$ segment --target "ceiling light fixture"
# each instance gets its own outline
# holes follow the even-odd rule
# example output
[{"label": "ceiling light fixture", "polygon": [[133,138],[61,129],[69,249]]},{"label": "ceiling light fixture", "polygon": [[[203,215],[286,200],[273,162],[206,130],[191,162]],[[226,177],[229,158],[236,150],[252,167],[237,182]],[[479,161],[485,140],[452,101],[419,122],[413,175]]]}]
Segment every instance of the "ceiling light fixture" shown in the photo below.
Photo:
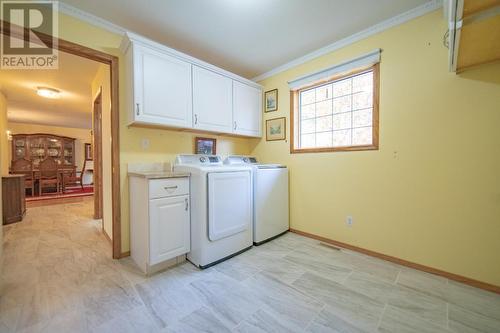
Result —
[{"label": "ceiling light fixture", "polygon": [[45,87],[37,87],[37,94],[40,96],[47,98],[56,99],[60,97],[60,91],[56,89]]}]

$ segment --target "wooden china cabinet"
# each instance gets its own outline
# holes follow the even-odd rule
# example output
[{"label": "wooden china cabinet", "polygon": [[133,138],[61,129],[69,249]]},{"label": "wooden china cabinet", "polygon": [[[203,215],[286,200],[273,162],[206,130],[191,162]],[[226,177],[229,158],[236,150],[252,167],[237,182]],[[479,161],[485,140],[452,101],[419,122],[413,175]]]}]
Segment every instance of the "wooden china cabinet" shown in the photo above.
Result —
[{"label": "wooden china cabinet", "polygon": [[40,162],[49,156],[55,159],[61,168],[71,168],[75,166],[75,139],[73,138],[48,134],[43,134],[18,134],[12,135],[12,161],[22,158],[24,158],[33,162],[33,168],[37,169]]}]

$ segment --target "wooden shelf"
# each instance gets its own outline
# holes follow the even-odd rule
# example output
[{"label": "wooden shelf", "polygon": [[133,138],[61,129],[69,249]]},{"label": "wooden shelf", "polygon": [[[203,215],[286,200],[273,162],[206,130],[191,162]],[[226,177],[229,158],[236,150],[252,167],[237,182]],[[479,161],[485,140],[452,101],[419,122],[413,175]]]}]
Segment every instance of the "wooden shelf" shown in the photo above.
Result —
[{"label": "wooden shelf", "polygon": [[493,62],[500,61],[500,0],[449,0],[444,3],[445,14],[448,19],[449,25],[449,67],[450,71],[459,73],[472,67]]}]

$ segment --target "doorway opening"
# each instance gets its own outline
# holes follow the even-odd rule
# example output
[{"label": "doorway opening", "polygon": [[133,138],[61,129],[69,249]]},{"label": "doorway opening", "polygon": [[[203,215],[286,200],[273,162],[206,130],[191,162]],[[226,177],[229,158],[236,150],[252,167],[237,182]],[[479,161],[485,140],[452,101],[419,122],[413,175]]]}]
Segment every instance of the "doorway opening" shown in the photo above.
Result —
[{"label": "doorway opening", "polygon": [[[24,193],[30,197],[35,197],[38,192],[45,200],[35,200],[28,204],[28,209],[53,204],[61,197],[68,203],[77,202],[79,196],[85,197],[87,188],[93,187],[93,200],[80,199],[93,206],[91,217],[102,220],[102,231],[112,243],[112,258],[121,258],[120,194],[119,181],[119,153],[118,144],[119,140],[118,91],[118,57],[60,39],[58,45],[60,57],[70,59],[77,62],[91,62],[98,65],[98,69],[89,89],[91,98],[88,104],[91,126],[88,130],[90,138],[77,141],[83,148],[66,149],[66,140],[77,139],[67,134],[58,142],[52,141],[50,137],[38,142],[38,149],[36,144],[31,145],[25,140],[23,159],[31,164],[31,173],[30,182],[25,182],[30,188]],[[25,115],[25,124],[56,127],[48,123],[58,121],[57,116],[66,113],[66,120],[58,120],[71,122],[78,118],[63,106],[64,102],[51,103],[60,114],[44,115],[40,112],[37,125],[35,118]],[[6,91],[9,116],[8,129],[11,124],[22,124],[20,120],[23,116],[22,109],[31,109],[17,103],[19,108],[15,108],[16,101],[9,103],[9,96],[15,96],[23,90],[19,88]],[[79,94],[74,94],[63,86],[46,80],[35,87],[45,87],[67,93],[67,97],[80,98]],[[12,139],[18,134],[55,134],[49,129],[42,133],[28,133],[26,125],[12,125],[15,130],[10,130]],[[9,24],[0,21],[3,28],[1,33],[23,38],[24,34],[11,33]],[[40,171],[40,162],[43,170],[46,164],[53,164],[47,169],[59,171],[51,175],[41,175],[45,170]],[[13,141],[9,164],[12,169],[12,161],[16,160],[16,143]],[[25,93],[34,93],[33,84],[40,81],[33,80],[30,84],[24,86]],[[18,75],[22,78],[26,78],[29,71],[24,70],[20,73],[14,73],[18,70],[9,70],[11,75]],[[78,185],[80,193],[66,198],[68,193],[74,189],[73,185]],[[67,82],[80,79],[78,75],[66,78]],[[52,72],[52,76],[61,69],[45,70],[46,74]],[[43,35],[39,37],[43,41],[52,37]],[[75,170],[64,171],[62,166],[67,166]],[[37,168],[33,168],[33,155],[36,159]],[[31,111],[41,109],[35,104]],[[70,134],[75,136],[77,130],[70,130]],[[82,160],[82,164],[76,161],[77,156]],[[66,68],[78,69],[78,66],[70,66]],[[52,190],[57,197],[51,198]],[[19,133],[21,127],[25,133]],[[40,77],[47,79],[47,74]],[[2,91],[6,89],[2,84]],[[59,126],[68,128],[72,126]],[[89,184],[89,171],[91,180]],[[52,87],[57,85],[59,89]],[[86,126],[75,126],[82,128]]]}]

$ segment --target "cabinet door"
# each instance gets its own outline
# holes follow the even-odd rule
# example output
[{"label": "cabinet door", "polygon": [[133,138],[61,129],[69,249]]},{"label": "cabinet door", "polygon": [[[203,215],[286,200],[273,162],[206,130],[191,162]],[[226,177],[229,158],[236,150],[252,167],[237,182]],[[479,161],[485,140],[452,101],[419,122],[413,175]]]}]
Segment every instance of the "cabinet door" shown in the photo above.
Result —
[{"label": "cabinet door", "polygon": [[178,127],[192,127],[192,98],[191,75],[191,64],[174,57],[140,46],[135,46],[134,49],[134,120],[140,122]]},{"label": "cabinet door", "polygon": [[150,260],[149,264],[153,265],[186,253],[190,251],[190,224],[189,201],[189,195],[181,196],[163,198],[150,200],[149,208],[150,212],[150,228],[149,232],[150,242]]},{"label": "cabinet door", "polygon": [[193,100],[194,128],[211,131],[232,133],[232,79],[208,70],[193,65]]},{"label": "cabinet door", "polygon": [[27,145],[27,141],[28,139],[24,136],[13,136],[12,145],[12,162],[18,159],[25,158],[31,159],[30,158],[30,156],[26,156],[27,154],[27,148],[26,150]]},{"label": "cabinet door", "polygon": [[262,94],[261,90],[237,81],[233,81],[233,103],[234,133],[244,135],[260,137],[262,132]]}]

